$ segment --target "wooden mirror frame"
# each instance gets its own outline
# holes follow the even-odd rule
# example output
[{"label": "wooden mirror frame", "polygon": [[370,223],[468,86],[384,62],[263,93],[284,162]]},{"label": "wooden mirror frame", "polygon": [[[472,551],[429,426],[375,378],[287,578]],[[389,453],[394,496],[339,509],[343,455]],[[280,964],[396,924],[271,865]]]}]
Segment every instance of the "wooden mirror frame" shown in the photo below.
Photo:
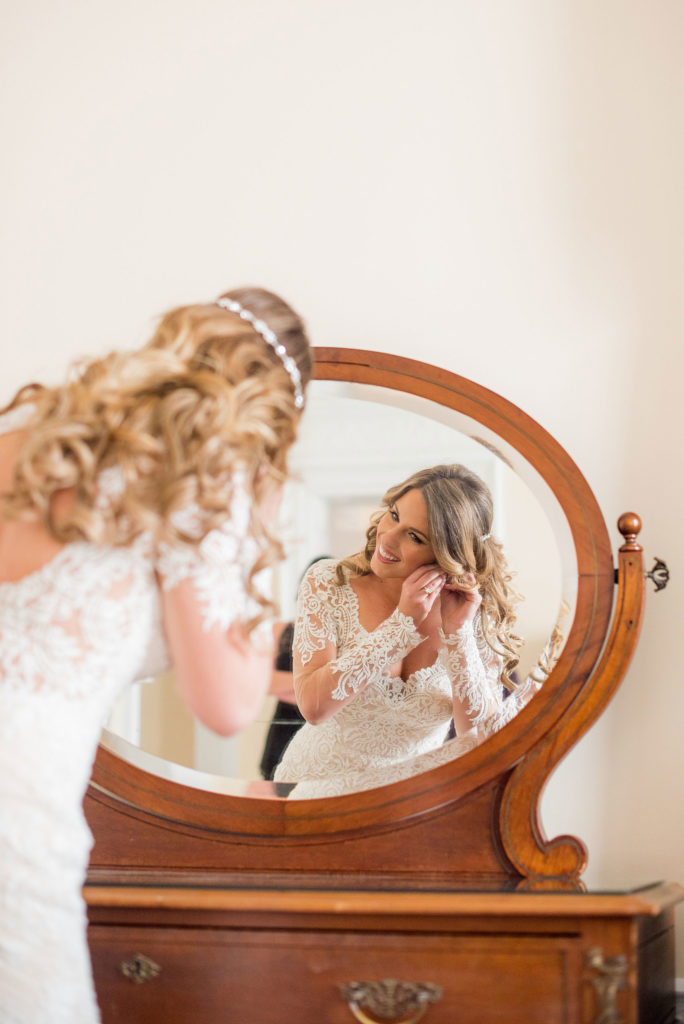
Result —
[{"label": "wooden mirror frame", "polygon": [[211,883],[327,887],[332,885],[374,888],[580,888],[587,853],[579,839],[568,835],[546,840],[537,810],[544,784],[555,766],[602,712],[624,674],[637,640],[642,613],[644,588],[638,516],[625,514],[618,525],[623,537],[616,574],[606,524],[588,484],[570,457],[542,427],[506,399],[458,375],[411,359],[358,349],[315,349],[315,379],[374,385],[424,398],[470,417],[507,441],[540,473],[564,510],[575,548],[579,581],[575,614],[563,652],[541,691],[512,722],[478,748],[449,763],[391,785],[334,798],[296,801],[229,796],[193,788],[149,774],[100,746],[84,805],[95,839],[89,882]]}]

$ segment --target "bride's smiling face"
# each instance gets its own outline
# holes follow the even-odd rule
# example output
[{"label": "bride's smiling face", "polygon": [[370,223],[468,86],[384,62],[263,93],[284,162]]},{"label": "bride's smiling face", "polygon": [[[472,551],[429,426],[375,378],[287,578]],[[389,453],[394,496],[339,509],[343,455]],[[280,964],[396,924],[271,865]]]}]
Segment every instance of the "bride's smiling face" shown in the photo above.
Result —
[{"label": "bride's smiling face", "polygon": [[412,488],[399,498],[386,511],[378,524],[375,550],[370,562],[372,572],[381,579],[404,579],[422,565],[434,563],[435,557],[431,543],[426,505],[420,490]]}]

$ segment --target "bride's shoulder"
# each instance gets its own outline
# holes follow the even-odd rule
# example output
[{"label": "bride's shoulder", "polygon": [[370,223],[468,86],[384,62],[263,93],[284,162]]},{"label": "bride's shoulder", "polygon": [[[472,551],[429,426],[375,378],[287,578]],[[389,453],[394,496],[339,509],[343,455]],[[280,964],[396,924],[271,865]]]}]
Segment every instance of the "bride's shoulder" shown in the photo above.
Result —
[{"label": "bride's shoulder", "polygon": [[351,585],[352,581],[354,590],[360,585],[365,588],[365,579],[368,574],[357,568],[353,558],[338,559],[330,558],[319,559],[308,568],[304,578],[309,580],[314,586],[333,586],[344,588]]},{"label": "bride's shoulder", "polygon": [[325,588],[331,585],[336,581],[337,575],[338,560],[331,558],[326,558],[318,560],[307,568],[303,579],[316,589]]}]

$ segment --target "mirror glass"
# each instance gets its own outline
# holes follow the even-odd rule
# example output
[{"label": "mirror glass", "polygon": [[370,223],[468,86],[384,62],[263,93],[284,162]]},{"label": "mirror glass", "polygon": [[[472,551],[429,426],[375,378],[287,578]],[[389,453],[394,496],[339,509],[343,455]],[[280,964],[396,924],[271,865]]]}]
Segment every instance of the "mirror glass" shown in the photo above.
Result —
[{"label": "mirror glass", "polygon": [[[297,587],[307,565],[318,556],[344,557],[362,548],[370,514],[380,506],[383,493],[417,470],[441,463],[462,463],[480,476],[491,490],[495,506],[494,535],[503,543],[515,588],[524,597],[518,608],[517,632],[524,638],[517,675],[521,681],[534,669],[557,622],[567,635],[576,597],[577,570],[569,528],[555,497],[537,472],[507,443],[470,418],[430,401],[375,386],[329,381],[313,381],[299,438],[291,454],[292,480],[285,490],[280,523],[288,557],[272,574],[273,591],[286,623],[294,619]],[[194,720],[177,696],[172,672],[160,677],[135,684],[114,709],[103,735],[103,745],[142,768],[184,784],[220,792],[268,797],[286,797],[291,786],[269,782],[274,753],[294,731],[291,701],[268,697],[256,722],[236,738],[220,739]],[[287,676],[275,675],[275,688],[289,687]]]}]

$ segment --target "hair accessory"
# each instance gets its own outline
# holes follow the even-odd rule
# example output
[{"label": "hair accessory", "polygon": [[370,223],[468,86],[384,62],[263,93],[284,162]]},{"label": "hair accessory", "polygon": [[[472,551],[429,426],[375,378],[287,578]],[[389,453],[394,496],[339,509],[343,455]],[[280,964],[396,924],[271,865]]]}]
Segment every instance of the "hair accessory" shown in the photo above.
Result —
[{"label": "hair accessory", "polygon": [[481,542],[483,542],[491,538],[492,534],[491,532],[480,537]]},{"label": "hair accessory", "polygon": [[283,344],[279,342],[276,334],[263,320],[259,319],[249,310],[243,307],[238,301],[225,297],[216,300],[216,304],[229,311],[238,314],[244,320],[250,323],[254,329],[273,350],[282,363],[292,383],[295,397],[294,402],[296,408],[302,408],[304,404],[304,397],[299,369],[294,359],[287,354],[287,350]]}]

